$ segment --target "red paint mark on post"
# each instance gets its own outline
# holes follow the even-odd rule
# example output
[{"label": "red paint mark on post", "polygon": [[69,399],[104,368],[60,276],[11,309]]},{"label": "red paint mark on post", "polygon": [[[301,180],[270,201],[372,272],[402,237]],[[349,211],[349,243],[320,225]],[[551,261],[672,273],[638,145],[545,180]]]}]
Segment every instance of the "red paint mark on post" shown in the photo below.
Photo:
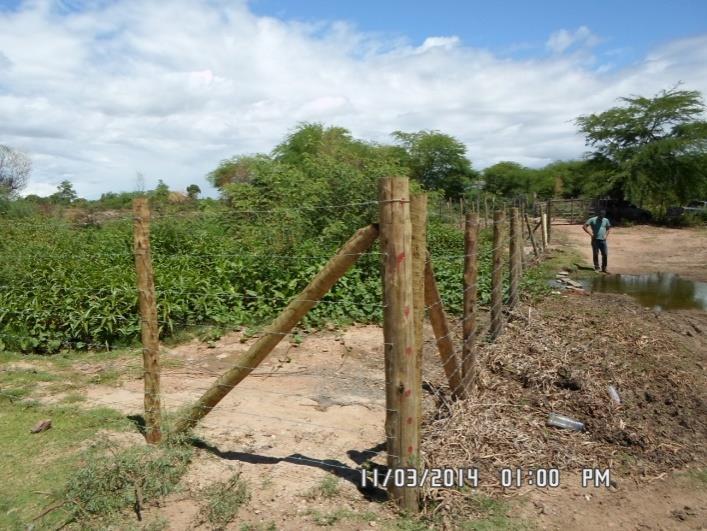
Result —
[{"label": "red paint mark on post", "polygon": [[411,355],[412,353],[412,347],[408,346],[405,350],[406,355]]},{"label": "red paint mark on post", "polygon": [[411,389],[407,389],[404,393],[405,398],[406,397],[409,397],[411,394]]},{"label": "red paint mark on post", "polygon": [[413,448],[414,447],[410,446],[408,448],[408,453],[411,454],[413,453]]},{"label": "red paint mark on post", "polygon": [[412,417],[408,417],[407,420],[407,424],[412,424],[413,420],[413,418]]},{"label": "red paint mark on post", "polygon": [[396,272],[399,272],[401,263],[405,260],[406,256],[405,252],[403,251],[396,256]]},{"label": "red paint mark on post", "polygon": [[405,317],[408,317],[410,313],[410,307],[405,305],[404,312]]}]

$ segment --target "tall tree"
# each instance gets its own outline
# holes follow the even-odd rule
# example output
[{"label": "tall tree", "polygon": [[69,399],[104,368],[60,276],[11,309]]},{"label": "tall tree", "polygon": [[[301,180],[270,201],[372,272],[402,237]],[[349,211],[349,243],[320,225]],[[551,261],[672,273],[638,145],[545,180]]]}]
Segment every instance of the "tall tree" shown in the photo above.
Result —
[{"label": "tall tree", "polygon": [[597,180],[597,192],[608,194],[616,198],[648,203],[664,209],[671,201],[681,202],[707,193],[707,123],[701,117],[705,109],[700,92],[676,89],[664,90],[652,98],[637,96],[620,98],[625,105],[612,108],[599,114],[580,116],[576,121],[580,131],[586,135],[586,143],[594,149],[590,158],[596,170],[593,178]]},{"label": "tall tree", "polygon": [[483,169],[484,191],[505,197],[511,197],[532,192],[532,170],[515,162],[509,161],[503,161]]},{"label": "tall tree", "polygon": [[441,190],[447,198],[458,198],[463,196],[469,189],[473,180],[478,178],[478,173],[473,169],[469,160],[466,156],[466,146],[452,136],[436,131],[422,131],[411,133],[397,131],[391,134],[404,150],[403,161],[410,168],[411,177],[419,181],[427,190]]},{"label": "tall tree", "polygon": [[165,202],[168,200],[170,191],[168,185],[160,178],[156,187],[152,194],[153,198],[159,202]]},{"label": "tall tree", "polygon": [[55,203],[69,204],[76,200],[78,196],[71,182],[67,180],[63,180],[57,187],[57,192],[56,192],[50,196]]},{"label": "tall tree", "polygon": [[201,192],[201,190],[199,186],[195,184],[190,184],[186,189],[187,194],[189,199],[194,200],[196,200]]},{"label": "tall tree", "polygon": [[26,155],[5,145],[0,145],[0,196],[14,197],[26,186],[31,169],[31,161]]}]

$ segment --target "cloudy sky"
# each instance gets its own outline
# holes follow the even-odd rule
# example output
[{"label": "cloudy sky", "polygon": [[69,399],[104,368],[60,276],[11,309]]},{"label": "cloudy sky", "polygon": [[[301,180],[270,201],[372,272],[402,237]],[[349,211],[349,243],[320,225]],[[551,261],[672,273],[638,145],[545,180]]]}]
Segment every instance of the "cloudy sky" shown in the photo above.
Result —
[{"label": "cloudy sky", "polygon": [[707,1],[665,0],[578,2],[544,1],[452,2],[281,0],[4,1],[0,0],[0,142],[28,153],[35,167],[27,193],[48,194],[64,179],[71,179],[80,195],[93,198],[106,191],[134,190],[138,171],[150,189],[161,178],[176,190],[195,182],[206,190],[205,174],[227,156],[269,151],[300,121],[318,121],[348,128],[358,137],[387,143],[393,130],[439,129],[462,140],[476,169],[507,159],[536,167],[555,160],[581,156],[585,147],[572,122],[577,115],[601,111],[617,103],[616,98],[631,94],[651,95],[677,84],[707,93]]}]

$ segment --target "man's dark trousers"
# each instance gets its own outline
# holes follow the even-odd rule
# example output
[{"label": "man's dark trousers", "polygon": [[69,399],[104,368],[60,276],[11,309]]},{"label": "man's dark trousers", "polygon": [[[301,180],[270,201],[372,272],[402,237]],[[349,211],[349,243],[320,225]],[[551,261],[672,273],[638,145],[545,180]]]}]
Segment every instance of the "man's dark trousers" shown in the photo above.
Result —
[{"label": "man's dark trousers", "polygon": [[598,255],[601,251],[602,261],[602,271],[607,271],[607,263],[608,249],[606,240],[592,238],[592,244],[593,258],[594,268],[597,269],[599,268]]}]

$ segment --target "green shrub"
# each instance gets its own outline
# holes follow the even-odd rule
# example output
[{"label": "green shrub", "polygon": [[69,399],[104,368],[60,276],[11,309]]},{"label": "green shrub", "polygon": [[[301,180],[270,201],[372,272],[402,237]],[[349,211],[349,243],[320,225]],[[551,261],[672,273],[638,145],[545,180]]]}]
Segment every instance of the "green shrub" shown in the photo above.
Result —
[{"label": "green shrub", "polygon": [[[288,223],[262,223],[262,219],[248,220],[248,215],[211,203],[206,211],[156,214],[150,231],[160,333],[163,338],[192,325],[211,325],[221,330],[236,326],[260,326],[276,316],[304,287],[354,231],[349,219],[333,220],[314,237],[299,229],[292,235]],[[68,347],[75,349],[130,346],[139,340],[140,326],[134,261],[131,220],[120,220],[85,226],[45,217],[36,216],[22,221],[0,218],[0,229],[6,236],[0,243],[0,292],[0,348],[25,352],[56,352]],[[303,327],[318,327],[328,323],[377,323],[382,319],[382,291],[378,248],[374,245],[303,320]],[[463,299],[462,277],[464,257],[463,234],[458,228],[432,217],[428,231],[429,249],[446,310],[453,314],[461,312]],[[490,302],[490,230],[480,235],[479,254],[478,300],[483,306]],[[362,226],[366,217],[355,220]]]},{"label": "green shrub", "polygon": [[83,464],[68,480],[64,489],[58,496],[60,505],[69,514],[69,521],[92,522],[99,520],[109,520],[131,508],[138,514],[148,505],[172,492],[187,468],[193,453],[193,449],[182,441],[172,441],[159,446],[137,446],[120,449],[109,443],[100,443],[89,448],[84,455]]},{"label": "green shrub", "polygon": [[247,484],[244,480],[240,478],[240,471],[226,481],[213,483],[202,490],[200,494],[203,504],[199,516],[200,521],[209,523],[216,529],[222,529],[234,519],[240,507],[248,501],[250,497]]}]

